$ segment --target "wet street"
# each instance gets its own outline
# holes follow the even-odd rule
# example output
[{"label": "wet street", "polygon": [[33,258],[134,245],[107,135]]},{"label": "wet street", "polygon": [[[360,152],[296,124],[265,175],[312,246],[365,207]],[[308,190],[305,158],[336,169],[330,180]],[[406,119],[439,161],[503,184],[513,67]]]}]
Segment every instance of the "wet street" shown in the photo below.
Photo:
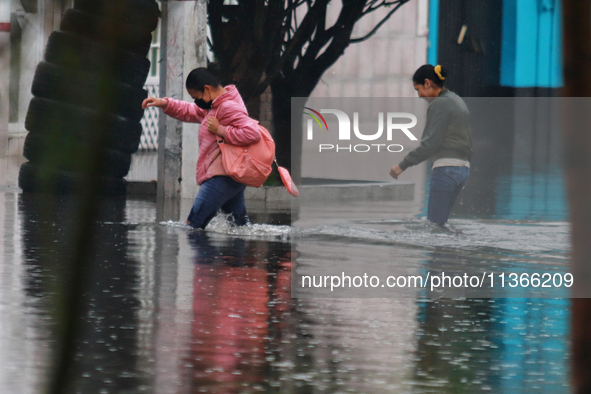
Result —
[{"label": "wet street", "polygon": [[[591,196],[591,104],[589,98],[590,1],[383,0],[299,1],[192,0],[0,0],[0,394],[482,394],[591,394],[591,284],[590,206]],[[204,230],[192,229],[186,222],[199,184],[218,176],[199,196],[243,217],[240,184],[277,186],[244,192],[249,224],[236,228],[219,212]],[[39,191],[78,193],[82,195],[43,194]],[[211,217],[196,205],[195,216]]]},{"label": "wet street", "polygon": [[[299,288],[298,298],[292,298],[296,271],[322,269],[328,260],[352,267],[358,256],[374,255],[376,263],[363,270],[419,272],[426,269],[451,269],[458,265],[565,271],[569,247],[565,206],[556,202],[560,179],[548,187],[554,198],[536,192],[534,200],[522,178],[507,177],[499,190],[514,190],[512,197],[521,196],[510,212],[483,214],[461,203],[451,224],[464,232],[460,235],[436,234],[425,228],[423,201],[311,204],[294,209],[291,227],[288,207],[248,205],[253,227],[233,230],[219,216],[205,232],[191,231],[182,223],[192,201],[183,201],[179,209],[150,200],[110,200],[102,203],[88,263],[75,367],[71,374],[72,392],[83,393],[449,393],[560,393],[569,391],[569,300],[565,298],[527,298],[517,290],[508,289],[502,298],[428,298],[420,289],[398,298],[391,294],[318,297]],[[2,230],[0,277],[0,393],[39,393],[50,367],[56,314],[51,302],[69,279],[67,260],[71,249],[68,241],[77,228],[75,200],[21,194],[7,185],[0,195]]]}]

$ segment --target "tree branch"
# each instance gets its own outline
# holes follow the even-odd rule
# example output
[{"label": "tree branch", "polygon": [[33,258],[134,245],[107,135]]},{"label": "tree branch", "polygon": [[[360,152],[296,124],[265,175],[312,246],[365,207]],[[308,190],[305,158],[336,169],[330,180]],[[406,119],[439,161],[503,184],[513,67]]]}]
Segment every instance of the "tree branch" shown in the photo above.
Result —
[{"label": "tree branch", "polygon": [[344,3],[336,23],[335,24],[336,31],[329,46],[315,61],[315,62],[307,67],[307,71],[314,80],[318,81],[322,75],[344,52],[350,41],[351,34],[356,22],[358,21],[362,14],[363,9],[365,5],[365,0],[361,1]]},{"label": "tree branch", "polygon": [[362,17],[375,11],[381,8],[386,8],[392,5],[394,5],[398,4],[399,0],[391,1],[382,0],[382,2],[378,4],[375,4],[379,1],[375,0],[373,1],[372,1],[368,4],[366,9],[362,12]]},{"label": "tree branch", "polygon": [[358,43],[366,40],[373,36],[386,21],[404,4],[410,0],[399,0],[397,5],[374,27],[368,34],[362,37],[353,39],[350,40],[350,43]]},{"label": "tree branch", "polygon": [[[297,88],[298,92],[304,93],[315,86],[326,69],[336,62],[350,44],[362,42],[372,37],[399,8],[410,0],[342,0],[342,6],[336,22],[331,28],[326,28],[327,7],[331,0],[240,0],[237,6],[223,6],[223,0],[208,0],[209,21],[212,31],[210,44],[223,71],[234,77],[245,102],[251,95],[260,95],[280,74],[282,80]],[[350,38],[356,23],[365,16],[379,9],[393,7],[373,28],[370,32],[359,38]],[[228,23],[224,22],[223,16],[227,16],[232,20]]]},{"label": "tree branch", "polygon": [[223,81],[226,82],[231,79],[230,75],[231,75],[232,64],[231,59],[234,57],[230,51],[225,50],[223,30],[224,24],[222,20],[223,0],[210,0],[208,3],[208,19],[211,29],[211,47],[216,57],[216,61],[220,64],[220,68],[223,75],[221,76]]},{"label": "tree branch", "polygon": [[304,44],[309,41],[317,23],[319,16],[323,15],[329,0],[319,0],[314,3],[312,8],[308,10],[299,28],[294,35],[291,41],[287,43],[287,47],[277,63],[268,71],[264,81],[260,83],[256,90],[257,92],[265,90],[282,69],[288,61],[293,62],[301,51]]},{"label": "tree branch", "polygon": [[314,61],[320,51],[330,40],[332,38],[335,31],[334,26],[325,31],[326,21],[326,7],[323,11],[323,15],[320,16],[320,19],[315,31],[314,38],[310,42],[308,47],[306,50],[304,55],[300,57],[300,65],[303,61],[305,63]]}]

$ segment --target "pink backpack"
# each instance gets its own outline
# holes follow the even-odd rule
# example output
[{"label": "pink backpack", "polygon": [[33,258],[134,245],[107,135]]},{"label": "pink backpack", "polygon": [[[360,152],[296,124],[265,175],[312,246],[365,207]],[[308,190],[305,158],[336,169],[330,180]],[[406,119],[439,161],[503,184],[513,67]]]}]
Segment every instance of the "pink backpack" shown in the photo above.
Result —
[{"label": "pink backpack", "polygon": [[293,182],[287,169],[279,166],[275,158],[275,144],[268,130],[253,119],[257,123],[262,138],[256,143],[245,146],[226,144],[223,139],[218,137],[217,141],[221,151],[222,157],[222,163],[225,171],[231,178],[240,183],[255,187],[260,187],[265,182],[272,170],[272,164],[275,160],[281,178],[284,185],[290,194],[296,197],[299,195],[299,191]]},{"label": "pink backpack", "polygon": [[257,121],[253,119],[258,125],[262,138],[254,144],[243,146],[228,144],[222,139],[218,137],[217,141],[221,151],[222,157],[222,163],[225,171],[231,178],[240,183],[255,187],[260,187],[265,182],[272,170],[272,164],[275,158],[275,144],[268,130],[262,126]]}]

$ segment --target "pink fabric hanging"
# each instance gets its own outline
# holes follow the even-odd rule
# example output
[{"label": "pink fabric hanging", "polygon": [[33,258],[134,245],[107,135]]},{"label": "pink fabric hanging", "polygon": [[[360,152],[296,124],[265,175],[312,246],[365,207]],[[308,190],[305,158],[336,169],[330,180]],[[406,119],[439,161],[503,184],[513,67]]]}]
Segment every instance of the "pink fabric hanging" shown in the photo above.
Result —
[{"label": "pink fabric hanging", "polygon": [[279,166],[277,166],[282,181],[287,190],[291,195],[295,197],[299,196],[299,192],[296,186],[293,182],[288,170],[286,168]]}]

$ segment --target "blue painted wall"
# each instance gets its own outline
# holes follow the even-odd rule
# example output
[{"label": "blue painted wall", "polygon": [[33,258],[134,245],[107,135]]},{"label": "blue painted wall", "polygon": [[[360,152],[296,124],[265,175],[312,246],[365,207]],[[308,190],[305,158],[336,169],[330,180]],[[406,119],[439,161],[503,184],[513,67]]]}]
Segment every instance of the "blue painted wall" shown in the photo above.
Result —
[{"label": "blue painted wall", "polygon": [[[539,87],[548,88],[555,88],[563,86],[562,65],[561,0],[503,0],[503,13],[500,86],[523,88]],[[439,0],[430,0],[429,23],[429,34],[428,63],[435,65],[438,60]]]},{"label": "blue painted wall", "polygon": [[501,85],[520,88],[535,87],[556,88],[562,86],[562,65],[561,4],[560,0],[503,0],[502,50],[501,55]]},{"label": "blue painted wall", "polygon": [[439,18],[439,0],[431,0],[429,8],[429,41],[428,52],[427,56],[428,64],[436,65],[438,60],[438,40]]}]

